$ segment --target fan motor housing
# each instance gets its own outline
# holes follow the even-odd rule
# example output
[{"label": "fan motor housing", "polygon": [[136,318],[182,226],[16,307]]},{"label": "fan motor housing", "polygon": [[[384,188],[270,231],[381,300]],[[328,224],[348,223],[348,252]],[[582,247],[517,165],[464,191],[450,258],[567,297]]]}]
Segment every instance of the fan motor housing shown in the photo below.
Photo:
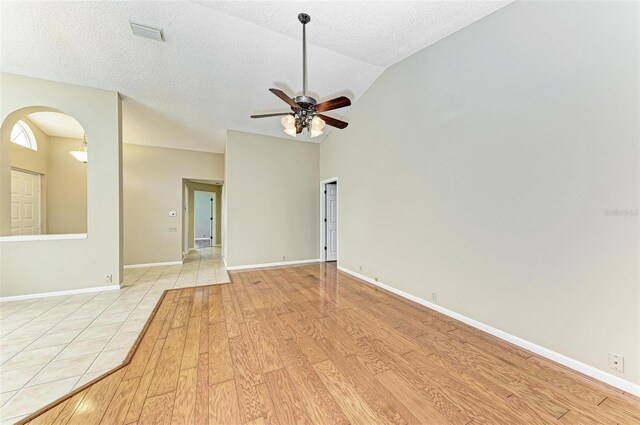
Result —
[{"label": "fan motor housing", "polygon": [[301,95],[303,96],[296,96],[293,100],[294,102],[303,108],[308,108],[317,104],[317,101],[313,98],[309,96]]}]

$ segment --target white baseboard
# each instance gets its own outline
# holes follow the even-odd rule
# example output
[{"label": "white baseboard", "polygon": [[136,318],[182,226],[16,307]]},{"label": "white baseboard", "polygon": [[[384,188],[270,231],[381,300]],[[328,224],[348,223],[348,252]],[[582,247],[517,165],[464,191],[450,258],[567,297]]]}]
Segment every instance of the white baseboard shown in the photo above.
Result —
[{"label": "white baseboard", "polygon": [[312,263],[320,262],[320,259],[309,259],[305,260],[300,260],[288,261],[269,263],[256,264],[250,265],[230,266],[226,266],[226,259],[225,262],[225,266],[228,271],[258,268],[274,267],[279,266],[284,266],[301,264]]},{"label": "white baseboard", "polygon": [[381,288],[407,299],[427,307],[501,339],[586,375],[622,390],[633,395],[640,396],[640,385],[631,382],[569,357],[526,340],[475,320],[413,295],[380,282],[341,266],[337,266],[339,270],[351,275],[365,282]]},{"label": "white baseboard", "polygon": [[170,262],[148,263],[142,264],[126,265],[122,267],[125,269],[137,268],[146,267],[169,266],[172,265],[180,265],[184,263],[181,261],[172,261]]},{"label": "white baseboard", "polygon": [[60,296],[80,294],[86,293],[99,292],[121,289],[119,285],[109,285],[107,286],[103,286],[70,290],[56,291],[41,293],[21,295],[4,297],[0,297],[0,302],[5,302],[26,300],[38,298],[42,298]]}]

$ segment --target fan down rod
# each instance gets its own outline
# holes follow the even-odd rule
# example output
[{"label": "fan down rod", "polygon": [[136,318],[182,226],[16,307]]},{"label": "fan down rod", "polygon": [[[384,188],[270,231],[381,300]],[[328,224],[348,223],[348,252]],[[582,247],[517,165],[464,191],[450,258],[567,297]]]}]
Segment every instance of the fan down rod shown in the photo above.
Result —
[{"label": "fan down rod", "polygon": [[305,13],[300,13],[298,16],[299,21],[303,24],[303,96],[307,96],[307,63],[306,42],[306,25],[310,20],[310,16]]}]

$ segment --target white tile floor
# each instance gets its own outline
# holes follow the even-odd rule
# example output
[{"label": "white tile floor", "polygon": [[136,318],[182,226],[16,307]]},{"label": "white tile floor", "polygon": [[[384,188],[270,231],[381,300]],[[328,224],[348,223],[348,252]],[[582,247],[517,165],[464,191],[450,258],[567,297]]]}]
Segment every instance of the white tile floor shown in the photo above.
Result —
[{"label": "white tile floor", "polygon": [[113,291],[1,303],[0,308],[0,424],[11,424],[118,365],[123,361],[165,289],[230,282],[221,258],[219,246],[190,252],[183,265],[163,267],[126,269],[122,289]]}]

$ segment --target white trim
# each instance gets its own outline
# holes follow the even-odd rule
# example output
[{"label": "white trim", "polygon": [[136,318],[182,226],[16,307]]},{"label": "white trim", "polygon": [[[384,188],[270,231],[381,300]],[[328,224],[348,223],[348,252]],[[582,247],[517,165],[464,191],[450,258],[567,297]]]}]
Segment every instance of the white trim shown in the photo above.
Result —
[{"label": "white trim", "polygon": [[146,263],[142,264],[124,265],[123,268],[126,269],[136,268],[147,267],[168,266],[173,265],[180,265],[184,263],[181,261],[172,261],[170,262]]},{"label": "white trim", "polygon": [[87,239],[87,233],[81,233],[79,234],[53,234],[31,235],[27,235],[5,236],[0,237],[0,242],[11,242],[34,241],[61,240],[74,240]]},{"label": "white trim", "polygon": [[210,238],[209,237],[206,237],[202,238],[196,238],[195,241],[210,240]]},{"label": "white trim", "polygon": [[640,396],[640,385],[636,384],[574,359],[526,340],[465,316],[423,299],[370,278],[341,266],[337,266],[339,270],[351,275],[365,282],[376,286],[448,316],[515,345],[598,380],[622,390],[633,395]]},{"label": "white trim", "polygon": [[264,268],[269,267],[284,266],[301,264],[321,262],[321,259],[314,259],[300,260],[288,261],[269,263],[256,264],[250,265],[230,266],[226,266],[226,260],[223,259],[226,267],[227,271],[236,270],[250,269],[257,268]]},{"label": "white trim", "polygon": [[12,296],[4,297],[0,297],[0,302],[18,301],[38,298],[42,298],[60,296],[79,294],[96,292],[100,292],[120,289],[120,285],[109,285],[105,286],[68,290],[56,291],[50,292],[31,294]]},{"label": "white trim", "polygon": [[[326,253],[324,249],[326,241],[325,240],[326,234],[325,236],[324,220],[326,212],[326,206],[325,208],[326,199],[324,191],[327,184],[335,182],[339,186],[338,182],[338,176],[320,181],[320,244],[319,248],[320,252],[320,261],[322,262],[326,261]],[[338,216],[338,222],[336,225],[337,238],[336,245],[337,250],[336,257],[337,262],[339,259],[339,195],[340,192],[339,187],[336,194],[336,208]]]}]

